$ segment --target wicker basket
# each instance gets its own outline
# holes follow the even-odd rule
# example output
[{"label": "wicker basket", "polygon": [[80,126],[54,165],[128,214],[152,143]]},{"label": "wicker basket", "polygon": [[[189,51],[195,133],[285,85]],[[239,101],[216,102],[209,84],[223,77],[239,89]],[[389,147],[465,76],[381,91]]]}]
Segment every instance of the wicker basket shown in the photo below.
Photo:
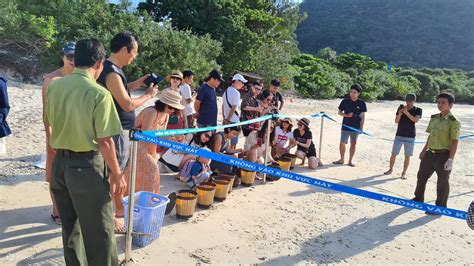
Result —
[{"label": "wicker basket", "polygon": [[229,187],[228,189],[229,183],[229,181],[225,179],[216,179],[212,182],[216,185],[216,189],[215,193],[214,198],[216,201],[224,201],[226,198],[228,193]]},{"label": "wicker basket", "polygon": [[[277,181],[281,178],[280,177],[274,176],[267,174],[266,179],[266,181],[272,182],[273,181]],[[274,162],[267,166],[273,168],[280,169],[280,167],[279,163]]]},{"label": "wicker basket", "polygon": [[218,180],[228,180],[229,182],[228,193],[229,195],[232,191],[235,178],[235,174],[231,173],[224,173],[226,174],[221,174],[217,177],[215,178]]},{"label": "wicker basket", "polygon": [[193,212],[194,212],[197,200],[197,194],[195,191],[189,190],[180,190],[177,192],[176,209],[176,214],[178,218],[182,218],[187,219],[193,216]]},{"label": "wicker basket", "polygon": [[204,182],[206,183],[202,183],[196,187],[197,197],[197,206],[201,208],[205,209],[209,208],[212,204],[214,200],[214,196],[216,191],[216,184],[209,182]]},{"label": "wicker basket", "polygon": [[252,186],[255,180],[256,174],[256,172],[254,171],[250,171],[245,169],[241,169],[241,184],[244,186],[248,187]]},{"label": "wicker basket", "polygon": [[280,169],[285,171],[289,171],[291,166],[291,159],[287,158],[280,158],[278,162],[280,166]]},{"label": "wicker basket", "polygon": [[288,154],[285,154],[281,157],[284,158],[291,159],[291,163],[290,170],[294,169],[294,167],[296,163],[297,156],[296,155],[287,153]]}]

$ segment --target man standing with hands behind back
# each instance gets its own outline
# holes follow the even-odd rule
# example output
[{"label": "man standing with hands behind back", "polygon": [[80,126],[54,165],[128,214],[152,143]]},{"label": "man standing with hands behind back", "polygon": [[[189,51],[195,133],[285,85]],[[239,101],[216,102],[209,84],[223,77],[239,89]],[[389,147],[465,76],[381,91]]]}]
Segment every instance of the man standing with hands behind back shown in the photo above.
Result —
[{"label": "man standing with hands behind back", "polygon": [[104,159],[110,172],[110,180],[112,184],[112,189],[121,194],[127,186],[115,155],[115,146],[112,137],[121,133],[121,125],[111,94],[95,81],[103,69],[103,61],[105,57],[105,49],[97,39],[84,39],[77,42],[75,54],[75,63],[76,69],[69,75],[54,81],[48,86],[44,121],[46,125],[51,126],[50,146],[56,151],[52,169],[51,190],[55,199],[62,223],[62,235],[65,261],[67,265],[118,265],[118,261],[109,181],[105,173]]},{"label": "man standing with hands behind back", "polygon": [[[424,202],[424,195],[427,181],[435,171],[438,177],[437,182],[437,193],[436,206],[447,207],[447,202],[449,195],[449,178],[452,168],[459,141],[461,124],[459,120],[450,113],[453,106],[455,99],[453,95],[449,93],[441,93],[438,97],[438,104],[439,114],[432,115],[426,131],[429,135],[427,142],[419,156],[421,161],[417,177],[417,183],[414,201],[420,202]],[[437,213],[425,212],[429,215],[441,215]]]}]

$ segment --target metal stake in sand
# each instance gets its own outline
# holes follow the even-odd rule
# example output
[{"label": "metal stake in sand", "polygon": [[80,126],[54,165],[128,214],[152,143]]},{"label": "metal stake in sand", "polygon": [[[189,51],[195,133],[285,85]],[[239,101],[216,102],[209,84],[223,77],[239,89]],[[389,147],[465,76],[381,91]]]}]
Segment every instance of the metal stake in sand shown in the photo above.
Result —
[{"label": "metal stake in sand", "polygon": [[320,133],[319,150],[319,162],[321,162],[322,156],[321,157],[322,151],[322,144],[323,136],[324,116],[324,112],[319,113],[321,114],[321,122]]},{"label": "metal stake in sand", "polygon": [[[270,131],[271,119],[267,120],[266,121],[267,125],[266,132],[265,149],[265,154],[264,163],[265,167],[267,165],[269,149],[270,135]],[[266,173],[264,173],[263,178],[263,183],[266,183]]]},{"label": "metal stake in sand", "polygon": [[136,129],[131,129],[129,134],[132,145],[131,164],[130,170],[129,191],[128,196],[129,194],[129,201],[127,213],[128,215],[127,224],[126,241],[125,254],[125,258],[121,265],[131,265],[135,263],[131,256],[132,246],[133,215],[134,204],[135,198],[134,199],[135,190],[136,169],[137,161],[137,152],[138,140],[134,136]]}]

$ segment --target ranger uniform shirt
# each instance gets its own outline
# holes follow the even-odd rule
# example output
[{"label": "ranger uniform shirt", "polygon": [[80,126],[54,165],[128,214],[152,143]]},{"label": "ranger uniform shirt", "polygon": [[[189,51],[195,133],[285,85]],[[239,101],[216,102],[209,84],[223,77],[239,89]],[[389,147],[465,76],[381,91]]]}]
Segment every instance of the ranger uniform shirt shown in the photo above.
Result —
[{"label": "ranger uniform shirt", "polygon": [[431,116],[431,119],[425,132],[430,133],[428,143],[428,148],[434,150],[450,150],[452,140],[459,140],[461,124],[459,120],[450,113],[442,119],[441,114],[436,114]]}]

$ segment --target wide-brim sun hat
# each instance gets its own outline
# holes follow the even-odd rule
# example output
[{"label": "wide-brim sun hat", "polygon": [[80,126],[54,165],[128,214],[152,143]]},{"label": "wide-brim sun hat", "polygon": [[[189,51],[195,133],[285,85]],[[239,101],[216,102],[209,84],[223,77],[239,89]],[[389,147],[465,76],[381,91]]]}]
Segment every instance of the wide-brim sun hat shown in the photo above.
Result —
[{"label": "wide-brim sun hat", "polygon": [[182,80],[183,80],[183,76],[182,72],[181,72],[177,70],[173,71],[170,75],[169,74],[166,78],[167,81],[169,82],[172,76],[173,77],[178,78]]},{"label": "wide-brim sun hat", "polygon": [[290,124],[291,125],[293,125],[293,122],[291,118],[283,118],[282,120],[281,118],[281,123],[286,122]]},{"label": "wide-brim sun hat", "polygon": [[185,107],[185,106],[181,104],[182,97],[181,96],[177,91],[171,90],[164,90],[159,96],[159,100],[163,103],[174,108],[179,110],[183,110]]},{"label": "wide-brim sun hat", "polygon": [[305,118],[301,118],[303,119],[297,119],[297,121],[301,123],[307,127],[309,127],[310,122],[309,119]]}]

